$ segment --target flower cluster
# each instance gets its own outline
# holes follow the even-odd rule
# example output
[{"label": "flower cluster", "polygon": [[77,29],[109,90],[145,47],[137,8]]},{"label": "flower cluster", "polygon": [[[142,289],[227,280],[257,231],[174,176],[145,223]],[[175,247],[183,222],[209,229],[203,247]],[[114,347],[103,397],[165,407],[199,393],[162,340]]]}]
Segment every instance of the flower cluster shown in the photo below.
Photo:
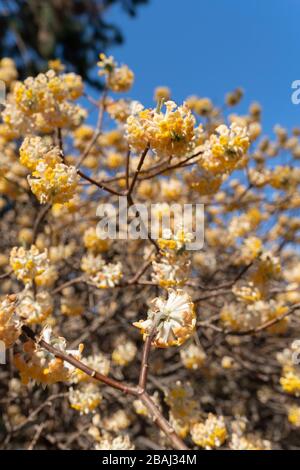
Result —
[{"label": "flower cluster", "polygon": [[204,145],[204,152],[201,161],[201,166],[206,170],[216,174],[230,173],[234,170],[241,159],[246,153],[249,147],[250,142],[246,128],[240,127],[233,123],[229,128],[225,125],[221,125],[216,129],[216,133],[211,135],[209,140]]},{"label": "flower cluster", "polygon": [[22,247],[15,247],[11,250],[10,257],[10,264],[18,280],[21,280],[25,284],[31,284],[34,279],[44,273],[49,266],[49,262],[47,250],[41,251],[34,245],[32,245],[29,250],[26,250]]},{"label": "flower cluster", "polygon": [[[61,359],[57,358],[51,353],[41,348],[31,340],[28,340],[24,345],[24,354],[15,354],[14,363],[19,371],[21,378],[23,384],[28,384],[30,380],[33,380],[44,385],[50,385],[59,382],[64,382],[70,380],[74,371],[74,367]],[[80,359],[83,348],[83,344],[79,346],[78,350],[66,350],[66,340],[61,337],[58,338],[53,336],[51,327],[46,327],[43,331],[41,337],[44,341],[60,350],[60,351],[72,354],[75,358]]]},{"label": "flower cluster", "polygon": [[141,320],[133,325],[140,329],[145,339],[153,330],[155,331],[154,338],[152,342],[155,347],[165,347],[179,345],[183,343],[193,334],[196,323],[195,309],[190,297],[187,293],[181,290],[175,290],[169,289],[167,299],[160,297],[156,298],[151,302],[151,306],[148,312],[148,316],[146,320]]},{"label": "flower cluster", "polygon": [[94,384],[89,383],[75,390],[72,386],[69,391],[69,400],[71,408],[72,408],[80,412],[80,414],[87,414],[91,412],[95,412],[95,411],[100,404],[102,400],[102,396],[97,386]]},{"label": "flower cluster", "polygon": [[67,203],[72,199],[75,193],[79,179],[75,166],[69,166],[63,163],[62,155],[59,147],[53,145],[51,140],[37,136],[30,136],[25,138],[24,142],[20,148],[20,162],[32,171],[32,175],[27,178],[32,191],[42,204],[49,203]]},{"label": "flower cluster", "polygon": [[119,67],[114,60],[113,56],[107,57],[102,52],[99,57],[100,57],[100,61],[98,63],[99,69],[100,67],[99,74],[101,76],[105,75],[106,79],[106,86],[111,90],[115,92],[125,92],[129,90],[132,86],[134,80],[134,76],[133,72],[129,69],[127,65],[123,65]]},{"label": "flower cluster", "polygon": [[224,443],[228,436],[228,434],[223,416],[217,416],[210,413],[208,417],[204,423],[198,423],[194,424],[191,430],[191,436],[193,441],[197,445],[203,448],[208,449],[213,449],[219,447]]},{"label": "flower cluster", "polygon": [[149,145],[154,152],[159,156],[179,157],[184,156],[193,150],[197,143],[201,129],[195,127],[196,123],[195,119],[186,104],[177,107],[176,103],[172,101],[167,101],[164,106],[167,108],[164,114],[161,110],[151,109],[144,109],[137,105],[135,112],[128,117],[126,124],[126,134],[129,145],[137,152],[143,151]]},{"label": "flower cluster", "polygon": [[15,314],[16,302],[16,297],[13,295],[7,297],[0,303],[0,340],[4,342],[7,348],[13,345],[18,338],[20,334],[20,325],[17,318]]}]

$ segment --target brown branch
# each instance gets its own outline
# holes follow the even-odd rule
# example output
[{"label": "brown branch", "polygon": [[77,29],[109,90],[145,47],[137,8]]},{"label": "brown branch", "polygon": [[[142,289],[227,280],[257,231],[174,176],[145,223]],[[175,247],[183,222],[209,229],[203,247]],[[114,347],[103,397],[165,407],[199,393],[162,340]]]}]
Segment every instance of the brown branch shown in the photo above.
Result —
[{"label": "brown branch", "polygon": [[[33,331],[28,326],[22,325],[22,332],[29,338],[41,347],[45,349],[56,357],[67,362],[85,373],[92,378],[101,382],[124,393],[137,397],[142,401],[150,413],[153,419],[153,422],[164,432],[169,439],[174,449],[183,450],[188,450],[188,448],[179,436],[178,436],[173,428],[163,415],[147,392],[139,386],[132,386],[114,379],[106,376],[89,367],[85,364],[71,355],[63,352],[54,347],[42,339],[39,339]],[[145,356],[145,360],[148,360],[150,350],[151,340],[150,344],[147,342],[144,347],[146,351],[143,356]],[[141,373],[142,378],[148,375],[143,373]]]},{"label": "brown branch", "polygon": [[128,190],[127,193],[127,197],[129,198],[133,191],[136,181],[144,162],[148,152],[150,148],[150,145],[148,144],[142,153],[136,170]]},{"label": "brown branch", "polygon": [[123,196],[123,194],[105,185],[104,183],[98,182],[89,176],[84,173],[80,170],[77,170],[78,175],[92,184],[96,186],[100,189],[104,190],[114,195],[121,196]]},{"label": "brown branch", "polygon": [[41,347],[45,349],[56,357],[71,364],[76,368],[84,372],[89,376],[95,379],[121,391],[125,393],[130,393],[136,395],[138,394],[136,387],[132,387],[128,385],[122,383],[112,378],[106,376],[94,370],[83,363],[71,355],[59,350],[48,343],[42,339],[38,339],[33,331],[27,326],[23,325],[22,328],[23,333]]},{"label": "brown branch", "polygon": [[241,331],[224,331],[225,336],[226,335],[233,335],[240,336],[254,334],[258,333],[269,328],[278,323],[288,316],[295,312],[296,310],[300,309],[300,303],[293,305],[288,311],[278,317],[268,321],[259,326],[255,328],[251,328],[247,330]]},{"label": "brown branch", "polygon": [[33,242],[34,244],[36,240],[40,229],[40,227],[44,219],[48,213],[51,207],[51,204],[48,204],[42,208],[41,209],[35,221],[35,222],[33,230]]}]

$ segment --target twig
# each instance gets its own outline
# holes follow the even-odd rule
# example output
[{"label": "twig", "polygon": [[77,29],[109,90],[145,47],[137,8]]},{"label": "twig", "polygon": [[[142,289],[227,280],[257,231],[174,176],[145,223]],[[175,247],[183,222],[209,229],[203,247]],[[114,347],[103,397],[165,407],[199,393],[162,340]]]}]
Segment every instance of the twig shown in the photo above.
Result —
[{"label": "twig", "polygon": [[77,170],[78,175],[82,177],[84,179],[88,181],[92,184],[103,190],[104,190],[114,195],[121,196],[123,196],[123,194],[111,188],[110,188],[103,183],[102,182],[98,182],[89,176],[84,173],[80,170]]},{"label": "twig", "polygon": [[46,206],[41,209],[35,222],[33,230],[33,244],[36,240],[37,236],[39,232],[40,227],[44,219],[49,211],[51,207],[51,204],[47,204]]},{"label": "twig", "polygon": [[95,130],[93,136],[86,146],[81,157],[80,158],[75,168],[79,168],[94,146],[97,140],[101,134],[105,108],[105,102],[107,94],[107,90],[104,90],[100,104],[98,118]]},{"label": "twig", "polygon": [[[138,397],[145,405],[153,418],[153,422],[166,434],[175,449],[182,450],[189,450],[182,440],[176,433],[171,425],[164,417],[159,409],[146,391],[146,390],[138,386],[132,386],[114,379],[106,376],[89,367],[71,355],[59,350],[48,343],[44,339],[39,339],[29,326],[23,325],[22,330],[25,335],[41,347],[45,349],[56,357],[71,364],[76,368],[84,372],[90,377],[127,394]],[[143,348],[147,350],[143,355],[146,359],[150,356],[147,352],[148,347],[148,341]]]}]

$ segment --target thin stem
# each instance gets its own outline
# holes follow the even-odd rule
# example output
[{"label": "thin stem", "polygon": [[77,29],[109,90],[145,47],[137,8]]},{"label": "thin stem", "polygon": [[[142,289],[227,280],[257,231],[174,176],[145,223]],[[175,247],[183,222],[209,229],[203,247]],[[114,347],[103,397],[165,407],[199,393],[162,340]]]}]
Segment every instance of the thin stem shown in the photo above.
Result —
[{"label": "thin stem", "polygon": [[93,136],[86,146],[75,168],[79,168],[94,146],[97,140],[101,134],[105,108],[105,102],[107,94],[107,90],[104,90],[99,108],[99,111],[98,118],[95,130]]},{"label": "thin stem", "polygon": [[150,145],[148,144],[142,153],[136,170],[134,175],[127,193],[127,197],[129,197],[132,193],[138,176],[142,167],[147,154],[150,148]]},{"label": "thin stem", "polygon": [[81,171],[82,170],[77,170],[77,173],[84,179],[88,181],[92,184],[103,190],[104,190],[114,195],[121,196],[124,194],[120,193],[113,189],[108,187],[104,184],[95,180]]}]

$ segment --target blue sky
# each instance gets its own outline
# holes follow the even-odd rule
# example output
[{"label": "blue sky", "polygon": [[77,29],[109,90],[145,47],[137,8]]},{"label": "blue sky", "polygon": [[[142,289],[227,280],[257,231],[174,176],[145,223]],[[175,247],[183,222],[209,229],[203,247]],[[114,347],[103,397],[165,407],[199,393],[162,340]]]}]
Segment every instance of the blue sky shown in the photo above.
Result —
[{"label": "blue sky", "polygon": [[124,45],[110,50],[117,60],[128,64],[136,73],[136,82],[129,96],[139,100],[146,105],[151,105],[154,88],[159,85],[170,86],[174,100],[180,103],[187,96],[193,94],[210,97],[218,106],[222,104],[225,93],[240,85],[245,91],[245,96],[237,111],[244,113],[251,101],[258,100],[263,106],[263,117],[264,131],[270,133],[274,124],[279,123],[289,128],[300,125],[300,106],[293,105],[291,101],[291,84],[293,80],[300,79],[300,38],[299,34],[300,0],[150,0],[149,5],[140,7],[137,18],[132,19],[127,17],[118,6],[110,11],[107,19],[120,25],[125,37]]}]

